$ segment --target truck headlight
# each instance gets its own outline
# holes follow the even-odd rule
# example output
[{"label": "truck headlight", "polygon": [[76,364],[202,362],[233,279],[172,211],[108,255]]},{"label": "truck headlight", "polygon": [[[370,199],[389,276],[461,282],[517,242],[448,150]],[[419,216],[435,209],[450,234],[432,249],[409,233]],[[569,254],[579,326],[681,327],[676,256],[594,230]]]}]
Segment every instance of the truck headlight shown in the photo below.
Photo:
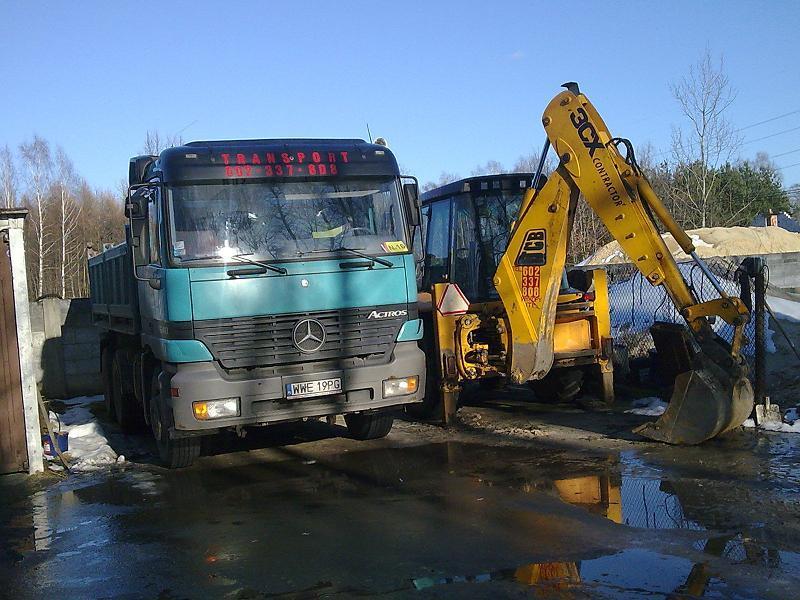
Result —
[{"label": "truck headlight", "polygon": [[239,405],[240,399],[237,397],[233,398],[227,398],[215,400],[201,401],[192,402],[193,411],[195,418],[202,421],[222,418],[239,416]]},{"label": "truck headlight", "polygon": [[383,398],[389,397],[407,395],[415,393],[417,391],[419,379],[418,376],[409,376],[411,377],[399,378],[392,378],[383,381]]}]

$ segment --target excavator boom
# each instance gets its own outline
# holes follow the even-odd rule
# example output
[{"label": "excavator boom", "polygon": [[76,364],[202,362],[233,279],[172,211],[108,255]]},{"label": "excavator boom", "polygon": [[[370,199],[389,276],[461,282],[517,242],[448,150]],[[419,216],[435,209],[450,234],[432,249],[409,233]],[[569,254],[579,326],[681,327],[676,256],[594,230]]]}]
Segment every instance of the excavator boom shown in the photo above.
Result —
[{"label": "excavator boom", "polygon": [[[580,193],[651,286],[662,286],[689,326],[690,336],[683,327],[662,327],[653,332],[658,352],[672,355],[684,368],[677,376],[669,408],[658,421],[639,428],[640,435],[671,443],[696,444],[742,424],[753,409],[753,393],[740,352],[743,328],[749,315],[741,299],[728,296],[697,255],[690,238],[677,224],[655,194],[637,164],[629,141],[612,137],[600,115],[575,84],[566,84],[566,89],[549,102],[542,119],[549,141],[559,158],[559,166],[541,190],[530,189],[526,195],[507,250],[498,268],[494,279],[512,326],[511,378],[516,381],[541,378],[549,366],[552,338],[550,334],[555,313],[556,273],[563,268],[576,203]],[[695,259],[720,293],[720,298],[707,302],[698,302],[656,227],[656,217],[673,236],[685,252]],[[731,344],[716,335],[708,320],[715,315],[735,327]]]}]

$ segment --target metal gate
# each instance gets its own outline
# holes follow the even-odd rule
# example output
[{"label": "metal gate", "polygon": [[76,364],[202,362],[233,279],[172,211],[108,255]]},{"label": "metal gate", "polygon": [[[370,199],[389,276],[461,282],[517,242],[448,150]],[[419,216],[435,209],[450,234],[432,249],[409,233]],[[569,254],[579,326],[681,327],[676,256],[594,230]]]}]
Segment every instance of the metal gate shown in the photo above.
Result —
[{"label": "metal gate", "polygon": [[24,471],[28,469],[20,367],[10,253],[7,232],[3,232],[0,242],[0,474],[12,472]]}]

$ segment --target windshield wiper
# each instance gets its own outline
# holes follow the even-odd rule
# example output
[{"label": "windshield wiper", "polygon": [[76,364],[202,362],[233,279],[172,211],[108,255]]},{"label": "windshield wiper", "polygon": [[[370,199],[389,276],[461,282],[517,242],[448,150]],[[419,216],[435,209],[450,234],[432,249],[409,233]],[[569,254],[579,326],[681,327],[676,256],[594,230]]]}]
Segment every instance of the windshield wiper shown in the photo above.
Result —
[{"label": "windshield wiper", "polygon": [[312,253],[327,253],[339,251],[344,251],[349,252],[354,255],[358,256],[388,267],[394,267],[393,263],[383,258],[369,255],[370,254],[363,253],[356,249],[348,247],[341,246],[330,250],[313,250],[305,252],[298,252],[302,255]]},{"label": "windshield wiper", "polygon": [[241,262],[247,263],[264,268],[283,275],[287,274],[287,270],[285,268],[247,258],[247,256],[251,256],[253,253],[241,254],[233,255],[230,257]]},{"label": "windshield wiper", "polygon": [[[232,255],[230,258],[243,263],[248,263],[283,275],[287,274],[287,270],[285,268],[254,260],[246,257],[252,255],[252,253]],[[198,256],[187,259],[182,259],[180,263],[186,263],[205,260],[218,260],[224,257],[217,255],[206,255],[204,256]]]}]

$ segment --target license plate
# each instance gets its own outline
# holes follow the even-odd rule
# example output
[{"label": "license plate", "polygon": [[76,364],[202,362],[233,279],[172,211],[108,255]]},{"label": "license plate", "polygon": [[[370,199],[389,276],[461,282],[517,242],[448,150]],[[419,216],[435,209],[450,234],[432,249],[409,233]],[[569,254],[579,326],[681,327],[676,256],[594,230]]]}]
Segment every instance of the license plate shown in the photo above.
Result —
[{"label": "license plate", "polygon": [[286,398],[300,398],[336,394],[342,392],[342,383],[341,378],[331,378],[327,379],[316,380],[286,384]]}]

